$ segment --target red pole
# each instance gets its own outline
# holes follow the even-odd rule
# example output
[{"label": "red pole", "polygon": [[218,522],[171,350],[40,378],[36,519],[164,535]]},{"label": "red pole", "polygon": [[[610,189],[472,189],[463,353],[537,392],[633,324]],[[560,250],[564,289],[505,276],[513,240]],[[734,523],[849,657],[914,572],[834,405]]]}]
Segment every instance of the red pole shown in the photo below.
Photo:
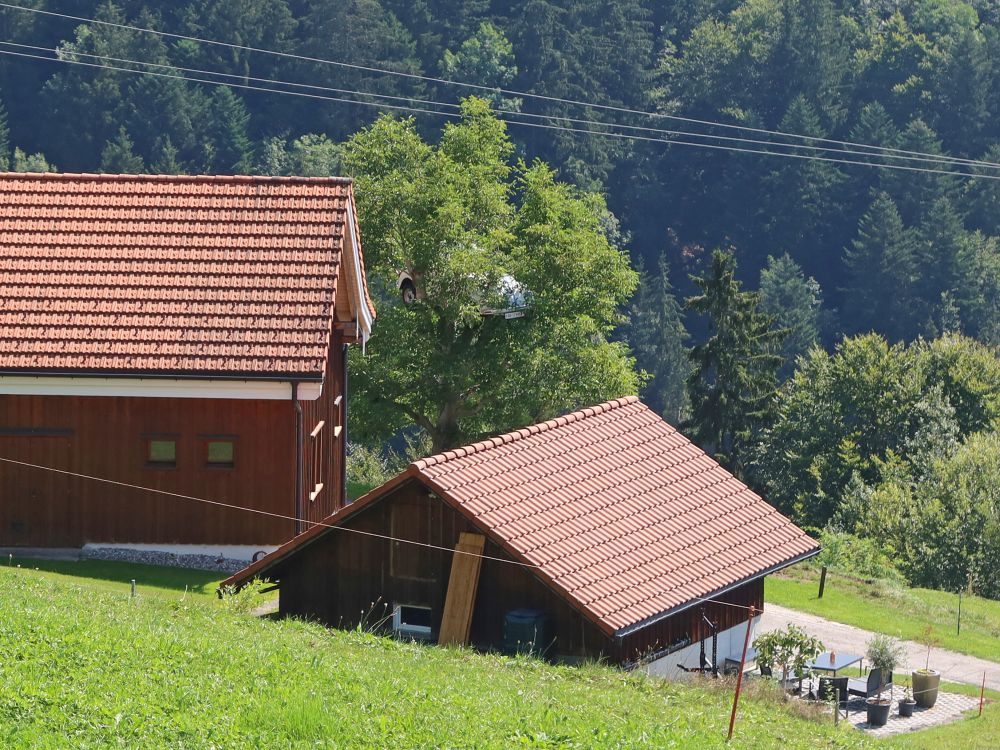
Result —
[{"label": "red pole", "polygon": [[731,716],[729,726],[727,741],[731,740],[733,735],[738,703],[741,691],[742,681],[752,624],[755,613],[755,608],[752,604],[749,609],[749,616],[737,679]]},{"label": "red pole", "polygon": [[981,717],[983,709],[985,688],[986,674],[984,670],[984,675],[982,683],[980,700],[979,709],[979,716]]}]

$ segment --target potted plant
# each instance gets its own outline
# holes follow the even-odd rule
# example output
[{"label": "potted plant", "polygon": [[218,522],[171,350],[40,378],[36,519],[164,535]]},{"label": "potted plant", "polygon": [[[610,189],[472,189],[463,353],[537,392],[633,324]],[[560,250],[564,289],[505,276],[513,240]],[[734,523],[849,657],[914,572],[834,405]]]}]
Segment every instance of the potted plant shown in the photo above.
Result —
[{"label": "potted plant", "polygon": [[917,703],[913,698],[909,687],[907,687],[903,697],[898,703],[899,715],[901,717],[910,717],[913,715],[913,711]]},{"label": "potted plant", "polygon": [[867,713],[867,721],[870,726],[883,726],[887,723],[892,701],[890,696],[884,696],[885,689],[891,674],[903,656],[903,649],[900,643],[887,635],[877,634],[868,642],[866,655],[873,669],[879,670],[879,686],[876,695],[866,699]]},{"label": "potted plant", "polygon": [[777,667],[782,668],[781,683],[782,687],[786,687],[790,672],[799,678],[800,686],[808,663],[814,659],[823,649],[823,644],[800,628],[790,624],[786,629],[771,631],[760,636],[752,643],[757,652],[757,662],[770,668]]},{"label": "potted plant", "polygon": [[926,647],[925,668],[912,670],[912,684],[914,697],[917,705],[923,708],[932,708],[936,702],[941,677],[940,672],[929,668],[929,660],[931,649],[938,641],[931,626],[927,626],[922,633],[919,642]]}]

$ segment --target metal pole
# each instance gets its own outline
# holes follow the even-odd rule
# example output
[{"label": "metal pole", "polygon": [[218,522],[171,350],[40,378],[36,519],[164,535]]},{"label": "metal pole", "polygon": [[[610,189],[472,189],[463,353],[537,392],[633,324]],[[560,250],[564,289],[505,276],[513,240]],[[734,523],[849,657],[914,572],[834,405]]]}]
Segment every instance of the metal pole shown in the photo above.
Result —
[{"label": "metal pole", "polygon": [[727,742],[732,739],[739,698],[741,693],[742,681],[751,630],[755,613],[755,607],[751,605],[749,611],[749,615],[745,637],[737,679],[732,710],[727,739]]},{"label": "metal pole", "polygon": [[134,598],[136,594],[136,581],[135,579],[131,579],[131,598]]},{"label": "metal pole", "polygon": [[962,596],[962,591],[960,588],[959,594],[958,607],[957,630],[957,635],[960,635],[961,625]]},{"label": "metal pole", "polygon": [[981,717],[983,709],[984,701],[985,686],[986,676],[986,671],[984,671],[983,679],[981,688],[981,692],[979,708],[979,716]]},{"label": "metal pole", "polygon": [[821,568],[820,582],[819,583],[818,599],[822,599],[824,593],[827,574],[827,566],[823,565]]}]

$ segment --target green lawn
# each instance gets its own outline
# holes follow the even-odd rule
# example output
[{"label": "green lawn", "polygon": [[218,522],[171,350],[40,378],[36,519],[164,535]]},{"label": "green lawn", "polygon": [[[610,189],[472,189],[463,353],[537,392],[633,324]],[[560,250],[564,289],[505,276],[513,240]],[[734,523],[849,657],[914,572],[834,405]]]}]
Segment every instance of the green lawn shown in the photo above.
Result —
[{"label": "green lawn", "polygon": [[728,689],[679,686],[598,666],[557,667],[534,661],[400,643],[359,632],[344,633],[301,622],[264,620],[245,615],[238,599],[212,605],[203,597],[179,598],[175,581],[162,590],[172,595],[130,598],[120,585],[98,577],[67,584],[65,574],[0,567],[0,747],[39,750],[105,748],[383,748],[390,747],[545,748],[870,748],[880,746],[848,727],[815,722],[761,696],[748,698],[742,705],[735,742],[724,743],[731,693]]},{"label": "green lawn", "polygon": [[1000,601],[963,596],[961,635],[956,634],[958,594],[925,589],[909,589],[880,581],[868,582],[829,572],[823,599],[817,599],[819,571],[814,565],[800,565],[768,578],[765,587],[765,601],[824,617],[831,620],[911,640],[919,640],[923,631],[930,625],[941,648],[1000,662]]},{"label": "green lawn", "polygon": [[[137,595],[180,599],[186,592],[189,597],[216,599],[217,584],[227,576],[214,572],[119,562],[91,560],[80,561],[24,559],[15,558],[12,564],[26,570],[37,571],[39,577],[77,584],[84,584],[88,589],[117,594],[130,594],[131,580],[136,580]],[[2,568],[10,567],[8,561],[4,560]]]}]

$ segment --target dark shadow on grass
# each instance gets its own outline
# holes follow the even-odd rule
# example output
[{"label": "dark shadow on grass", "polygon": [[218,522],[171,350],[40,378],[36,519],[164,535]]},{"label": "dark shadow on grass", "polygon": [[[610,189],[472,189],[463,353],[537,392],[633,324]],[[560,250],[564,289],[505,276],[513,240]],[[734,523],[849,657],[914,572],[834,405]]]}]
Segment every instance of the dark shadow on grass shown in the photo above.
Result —
[{"label": "dark shadow on grass", "polygon": [[222,572],[218,572],[110,561],[89,560],[75,561],[32,559],[18,560],[15,556],[14,564],[26,569],[35,569],[85,579],[121,584],[124,592],[130,590],[131,580],[135,579],[140,590],[149,587],[183,593],[186,587],[190,594],[214,596],[218,582],[227,575]]}]

